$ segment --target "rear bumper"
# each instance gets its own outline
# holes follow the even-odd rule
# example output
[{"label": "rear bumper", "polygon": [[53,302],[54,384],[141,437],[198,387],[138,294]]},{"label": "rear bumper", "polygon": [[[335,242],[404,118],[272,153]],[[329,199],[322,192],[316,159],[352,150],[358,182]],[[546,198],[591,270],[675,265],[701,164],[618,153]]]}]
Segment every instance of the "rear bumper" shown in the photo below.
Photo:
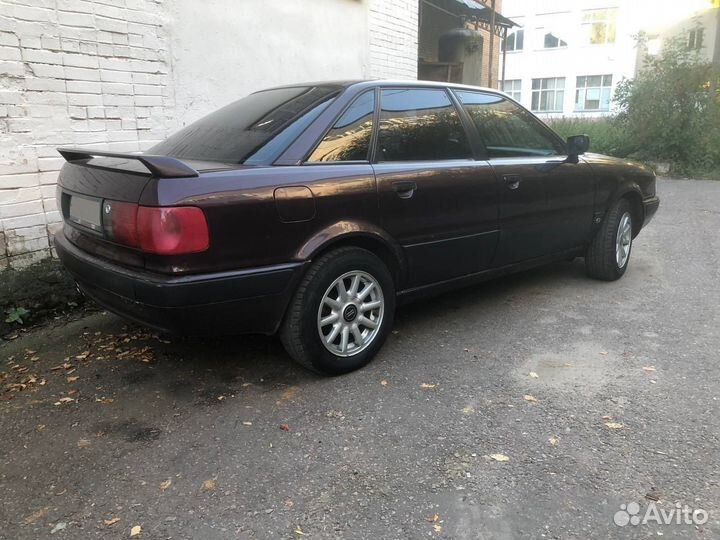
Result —
[{"label": "rear bumper", "polygon": [[643,200],[644,214],[644,218],[643,227],[647,225],[652,219],[656,213],[659,207],[660,202],[659,197],[655,196],[650,198]]},{"label": "rear bumper", "polygon": [[55,245],[59,258],[85,293],[106,309],[141,324],[164,331],[199,334],[274,333],[281,322],[290,297],[306,263],[292,263],[231,272],[175,277],[121,267],[86,253],[69,242],[61,229],[55,237]]}]

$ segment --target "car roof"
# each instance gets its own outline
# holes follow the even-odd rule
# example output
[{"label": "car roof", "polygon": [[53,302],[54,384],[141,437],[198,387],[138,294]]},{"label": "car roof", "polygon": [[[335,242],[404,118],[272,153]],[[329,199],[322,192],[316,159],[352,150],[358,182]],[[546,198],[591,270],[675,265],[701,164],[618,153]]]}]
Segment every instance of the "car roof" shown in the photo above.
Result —
[{"label": "car roof", "polygon": [[419,80],[365,79],[354,79],[356,80],[323,81],[305,82],[278,86],[266,89],[267,90],[282,88],[325,86],[332,86],[345,89],[356,86],[366,88],[378,86],[381,87],[395,87],[399,86],[425,88],[429,87],[448,88],[489,92],[502,95],[507,95],[498,89],[455,83]]}]

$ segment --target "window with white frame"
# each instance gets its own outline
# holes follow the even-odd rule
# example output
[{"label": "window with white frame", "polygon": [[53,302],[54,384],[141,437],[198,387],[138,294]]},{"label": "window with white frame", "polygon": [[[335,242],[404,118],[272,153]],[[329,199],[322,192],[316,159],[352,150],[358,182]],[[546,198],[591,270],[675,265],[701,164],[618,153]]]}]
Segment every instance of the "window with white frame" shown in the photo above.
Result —
[{"label": "window with white frame", "polygon": [[521,98],[521,93],[522,81],[519,79],[515,80],[510,80],[504,81],[503,86],[503,91],[516,101],[520,102]]},{"label": "window with white frame", "polygon": [[687,48],[691,50],[700,50],[703,45],[703,36],[704,30],[701,26],[693,29],[689,31],[688,37]]},{"label": "window with white frame", "polygon": [[594,45],[611,44],[615,43],[616,37],[616,30],[617,8],[587,10],[582,13],[582,27],[586,43]]},{"label": "window with white frame", "polygon": [[522,51],[524,47],[524,29],[518,29],[510,33],[509,33],[503,43],[503,49],[505,52]]},{"label": "window with white frame", "polygon": [[542,49],[550,49],[566,47],[568,45],[566,41],[562,39],[560,31],[552,29],[544,28],[538,28],[537,31],[538,35],[540,35],[542,40],[541,45]]},{"label": "window with white frame", "polygon": [[576,85],[575,110],[580,111],[609,111],[612,88],[612,75],[595,75],[591,76],[577,76]]},{"label": "window with white frame", "polygon": [[541,78],[532,80],[532,93],[531,110],[537,112],[563,112],[565,80],[564,76],[559,78]]}]

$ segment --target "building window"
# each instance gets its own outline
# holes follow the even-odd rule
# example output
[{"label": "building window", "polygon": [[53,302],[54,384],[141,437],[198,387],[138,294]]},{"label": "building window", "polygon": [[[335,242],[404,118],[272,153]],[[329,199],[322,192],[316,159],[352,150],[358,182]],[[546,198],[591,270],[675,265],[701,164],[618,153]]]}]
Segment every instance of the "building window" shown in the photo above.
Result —
[{"label": "building window", "polygon": [[503,45],[503,50],[506,52],[518,51],[522,51],[524,47],[524,29],[519,29],[507,35]]},{"label": "building window", "polygon": [[699,27],[690,31],[688,37],[688,41],[687,45],[688,49],[693,50],[700,50],[703,45],[703,28]]},{"label": "building window", "polygon": [[520,102],[521,98],[521,85],[522,81],[518,79],[519,80],[509,80],[504,82],[503,87],[503,91],[516,101]]},{"label": "building window", "polygon": [[538,28],[538,34],[543,36],[542,48],[549,49],[567,47],[567,42],[559,37],[559,32],[543,28]]},{"label": "building window", "polygon": [[595,45],[610,44],[615,43],[616,37],[616,23],[617,11],[614,7],[608,9],[588,10],[583,13],[582,26],[585,35],[586,43]]},{"label": "building window", "polygon": [[610,107],[610,103],[612,87],[612,75],[597,75],[593,76],[583,76],[577,77],[575,107],[576,111],[608,111]]},{"label": "building window", "polygon": [[536,112],[563,112],[564,95],[565,77],[560,78],[545,78],[532,80],[532,96],[531,109]]}]

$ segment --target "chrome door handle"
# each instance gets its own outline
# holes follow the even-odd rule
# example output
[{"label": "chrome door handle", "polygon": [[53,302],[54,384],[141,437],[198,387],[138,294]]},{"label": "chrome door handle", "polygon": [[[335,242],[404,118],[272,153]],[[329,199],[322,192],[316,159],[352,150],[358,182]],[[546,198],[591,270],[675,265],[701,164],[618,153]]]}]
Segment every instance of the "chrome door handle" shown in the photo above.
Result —
[{"label": "chrome door handle", "polygon": [[405,199],[411,198],[416,190],[417,186],[415,182],[405,181],[407,182],[394,182],[392,185],[393,190],[395,191],[400,198]]},{"label": "chrome door handle", "polygon": [[522,176],[515,174],[510,174],[502,176],[504,181],[505,181],[507,186],[509,190],[514,190],[518,189],[522,180]]}]

